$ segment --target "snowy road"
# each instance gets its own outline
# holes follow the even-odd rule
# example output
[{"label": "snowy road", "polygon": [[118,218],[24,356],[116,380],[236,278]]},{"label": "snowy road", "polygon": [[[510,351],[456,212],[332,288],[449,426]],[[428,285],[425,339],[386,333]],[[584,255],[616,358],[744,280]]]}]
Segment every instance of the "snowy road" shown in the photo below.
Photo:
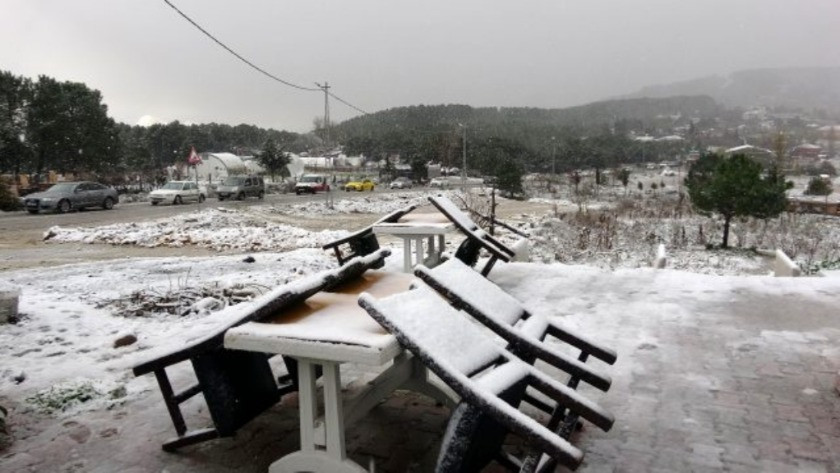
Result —
[{"label": "snowy road", "polygon": [[[221,207],[235,209],[256,205],[273,204],[295,204],[305,202],[322,201],[326,198],[324,194],[310,195],[278,194],[269,194],[264,200],[248,199],[240,201],[226,201],[220,202],[213,197],[202,204],[189,204],[177,206],[152,206],[147,202],[123,203],[116,206],[114,211],[104,211],[99,209],[65,214],[45,214],[31,215],[25,212],[0,213],[0,244],[16,239],[16,233],[25,232],[33,232],[39,236],[49,228],[55,225],[70,226],[87,226],[155,219],[187,212],[191,212],[199,208],[216,208]],[[370,193],[355,193],[333,192],[334,200],[370,197]],[[405,191],[396,190],[376,189],[375,194],[392,193]]]}]

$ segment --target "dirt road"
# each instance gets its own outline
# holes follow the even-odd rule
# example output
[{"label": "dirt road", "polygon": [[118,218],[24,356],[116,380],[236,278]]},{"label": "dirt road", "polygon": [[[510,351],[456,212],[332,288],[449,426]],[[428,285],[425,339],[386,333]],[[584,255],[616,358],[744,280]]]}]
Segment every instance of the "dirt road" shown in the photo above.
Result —
[{"label": "dirt road", "polygon": [[[59,244],[44,241],[44,235],[52,226],[89,227],[118,223],[150,221],[203,208],[242,208],[257,205],[271,205],[299,203],[310,200],[322,200],[324,196],[296,196],[287,194],[267,196],[265,201],[250,200],[218,203],[214,198],[201,205],[163,206],[152,206],[147,203],[133,203],[121,204],[114,211],[94,210],[64,214],[29,215],[23,212],[0,213],[0,271],[33,267],[40,267],[132,257],[205,256],[223,253],[201,247],[188,247],[170,248],[165,247],[147,248],[132,246],[115,246],[99,244],[67,243]],[[350,214],[336,215],[284,215],[274,214],[269,217],[274,222],[297,226],[311,231],[347,229],[354,230],[368,225],[381,216],[373,214]],[[505,200],[500,200],[497,212],[501,219],[514,218],[524,213],[546,212],[551,209],[549,205]],[[336,193],[335,199],[361,198],[355,194]]]}]

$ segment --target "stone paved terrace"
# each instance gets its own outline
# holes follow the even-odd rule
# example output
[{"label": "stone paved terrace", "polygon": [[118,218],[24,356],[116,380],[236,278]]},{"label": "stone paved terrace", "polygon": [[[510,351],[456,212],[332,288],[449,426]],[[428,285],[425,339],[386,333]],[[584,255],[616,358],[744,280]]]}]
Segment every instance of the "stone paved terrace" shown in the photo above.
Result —
[{"label": "stone paved terrace", "polygon": [[[492,276],[515,295],[538,306],[550,305],[569,325],[619,350],[619,362],[604,369],[614,376],[613,388],[605,395],[588,388],[582,390],[612,410],[618,421],[609,433],[587,425],[573,440],[587,452],[581,472],[722,471],[747,472],[840,471],[840,400],[833,384],[840,365],[838,338],[840,331],[840,279],[824,278],[794,279],[714,277],[667,271],[640,270],[609,272],[586,268],[556,266],[546,268],[539,285],[527,286],[520,284],[530,265],[501,265]],[[297,448],[296,398],[294,394],[241,430],[236,438],[213,441],[172,454],[163,453],[158,445],[173,432],[158,392],[151,390],[141,398],[109,411],[89,412],[58,421],[33,414],[22,415],[14,404],[11,422],[17,440],[9,450],[0,454],[0,471],[145,472],[264,472],[272,461]],[[377,472],[431,471],[448,411],[417,395],[399,391],[347,432],[350,455],[362,465],[374,459]],[[201,403],[193,400],[185,410],[193,415],[202,408]]]}]

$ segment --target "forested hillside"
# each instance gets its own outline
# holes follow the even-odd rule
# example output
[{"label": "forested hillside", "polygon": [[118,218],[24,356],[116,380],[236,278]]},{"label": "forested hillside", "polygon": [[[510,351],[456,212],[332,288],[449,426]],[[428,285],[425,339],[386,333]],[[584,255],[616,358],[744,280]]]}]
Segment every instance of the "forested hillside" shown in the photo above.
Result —
[{"label": "forested hillside", "polygon": [[469,168],[492,173],[487,167],[499,153],[513,157],[529,171],[550,170],[553,161],[557,171],[583,165],[608,166],[635,158],[642,159],[645,152],[652,156],[655,145],[649,145],[647,150],[627,137],[629,132],[656,133],[658,129],[690,124],[691,119],[714,119],[727,113],[710,98],[702,96],[614,100],[563,109],[513,108],[478,108],[462,105],[413,106],[396,108],[351,119],[335,126],[333,132],[345,146],[347,153],[379,157],[391,154],[399,154],[414,159],[441,161],[446,165],[459,166],[462,158],[462,141],[466,130]]}]

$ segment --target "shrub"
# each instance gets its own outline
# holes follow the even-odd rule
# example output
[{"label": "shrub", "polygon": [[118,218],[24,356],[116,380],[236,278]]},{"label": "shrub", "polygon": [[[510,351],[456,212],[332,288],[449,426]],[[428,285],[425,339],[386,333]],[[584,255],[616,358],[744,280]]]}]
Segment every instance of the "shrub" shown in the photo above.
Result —
[{"label": "shrub", "polygon": [[805,192],[806,195],[818,195],[823,196],[831,194],[833,190],[831,183],[826,180],[819,177],[813,177],[809,182]]},{"label": "shrub", "polygon": [[22,206],[18,197],[13,194],[9,188],[5,183],[0,183],[0,211],[12,211],[21,210]]}]

